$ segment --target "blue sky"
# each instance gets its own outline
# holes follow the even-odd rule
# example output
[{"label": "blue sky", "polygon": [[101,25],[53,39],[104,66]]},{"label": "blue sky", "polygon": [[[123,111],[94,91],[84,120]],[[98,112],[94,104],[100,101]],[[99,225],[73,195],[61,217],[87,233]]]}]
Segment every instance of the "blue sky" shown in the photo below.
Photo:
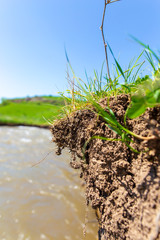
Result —
[{"label": "blue sky", "polygon": [[[105,59],[104,50],[100,28],[104,4],[104,0],[64,0],[60,1],[50,0],[0,0],[0,97],[18,97],[40,95],[56,95],[58,91],[64,91],[67,87],[66,73],[67,65],[64,48],[65,46],[73,68],[78,77],[85,78],[85,69],[89,76],[93,76],[94,69],[100,71],[102,64]],[[107,6],[104,28],[105,37],[110,44],[116,56],[124,68],[127,67],[128,63],[134,56],[138,56],[142,49],[137,43],[130,39],[129,34],[133,35],[142,41],[150,45],[153,50],[160,49],[160,16],[159,12],[160,6],[160,0],[122,0],[119,2],[111,4]],[[113,63],[113,59],[109,56],[110,63]],[[104,74],[107,69],[104,68]]]}]

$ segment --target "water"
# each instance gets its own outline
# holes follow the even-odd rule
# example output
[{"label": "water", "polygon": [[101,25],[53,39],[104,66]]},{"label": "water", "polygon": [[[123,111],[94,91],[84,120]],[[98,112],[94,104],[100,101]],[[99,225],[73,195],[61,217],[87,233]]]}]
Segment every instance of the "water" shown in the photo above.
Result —
[{"label": "water", "polygon": [[[0,127],[0,240],[39,240],[43,239],[50,240],[97,240],[97,224],[93,210],[89,209],[88,222],[86,226],[86,238],[83,237],[83,230],[85,219],[86,210],[84,194],[84,190],[77,170],[72,169],[69,165],[70,154],[66,151],[60,156],[56,156],[54,152],[55,146],[51,141],[51,134],[49,130],[30,127]],[[45,157],[50,152],[51,152],[42,162],[35,166],[34,165]]]}]

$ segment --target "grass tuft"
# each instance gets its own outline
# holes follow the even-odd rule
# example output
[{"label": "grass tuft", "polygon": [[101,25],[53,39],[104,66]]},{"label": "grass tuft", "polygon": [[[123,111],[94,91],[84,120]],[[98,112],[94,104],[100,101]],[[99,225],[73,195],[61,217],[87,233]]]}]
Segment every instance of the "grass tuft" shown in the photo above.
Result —
[{"label": "grass tuft", "polygon": [[[129,61],[128,69],[124,71],[115,56],[109,44],[107,45],[111,53],[115,63],[113,66],[114,70],[113,74],[113,78],[108,79],[107,76],[103,76],[103,64],[99,75],[97,71],[94,71],[94,78],[89,78],[86,72],[86,81],[76,77],[67,54],[67,61],[73,76],[73,80],[67,74],[70,84],[71,88],[60,94],[64,99],[66,104],[63,110],[65,114],[70,115],[72,112],[80,109],[89,108],[95,111],[98,115],[102,117],[108,127],[117,134],[117,138],[113,139],[103,137],[99,136],[94,136],[87,141],[84,148],[87,146],[88,142],[95,138],[102,139],[108,141],[121,141],[129,148],[134,152],[138,153],[138,151],[130,146],[130,144],[135,138],[143,140],[149,140],[157,138],[157,136],[144,137],[136,134],[129,130],[126,126],[126,119],[129,118],[133,119],[139,116],[145,112],[147,108],[151,108],[155,107],[160,106],[160,70],[159,59],[158,55],[145,44],[142,44],[139,40],[135,40],[146,48],[143,50],[135,61]],[[115,114],[113,112],[109,107],[109,103],[105,110],[103,109],[99,103],[100,99],[105,97],[116,96],[120,94],[129,94],[130,96],[131,102],[128,108],[124,117],[124,125],[120,124],[116,118]],[[152,77],[148,75],[140,76],[144,62],[145,61],[141,61],[142,56],[145,56],[148,62],[152,67],[153,70]],[[153,62],[153,57],[159,62],[156,64]],[[103,83],[103,79],[107,80],[107,85],[104,81]],[[121,78],[123,78],[123,84],[121,84]]]}]

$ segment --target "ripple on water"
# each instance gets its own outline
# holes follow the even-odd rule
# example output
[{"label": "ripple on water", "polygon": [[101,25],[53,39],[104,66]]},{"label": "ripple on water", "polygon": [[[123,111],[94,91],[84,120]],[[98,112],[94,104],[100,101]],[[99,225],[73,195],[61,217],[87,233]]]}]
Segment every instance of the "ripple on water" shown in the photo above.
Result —
[{"label": "ripple on water", "polygon": [[40,239],[47,239],[47,238],[45,234],[41,234],[40,237]]},{"label": "ripple on water", "polygon": [[70,236],[66,235],[65,238],[65,240],[72,240]]},{"label": "ripple on water", "polygon": [[20,141],[24,143],[28,143],[32,142],[32,140],[28,138],[21,138]]},{"label": "ripple on water", "polygon": [[24,240],[25,235],[22,233],[21,232],[18,236],[18,240]]},{"label": "ripple on water", "polygon": [[[45,157],[49,151],[55,148],[54,144],[50,143],[51,137],[51,133],[45,129],[23,127],[7,128],[0,128],[0,240],[39,240],[43,239],[52,240],[79,240],[83,239],[83,226],[85,215],[85,209],[83,192],[77,172],[69,167],[68,159],[71,159],[68,151],[64,152],[62,156],[55,156],[54,152],[46,157],[46,159],[35,167],[31,167]],[[85,240],[96,240],[96,229],[90,225],[91,230]]]}]

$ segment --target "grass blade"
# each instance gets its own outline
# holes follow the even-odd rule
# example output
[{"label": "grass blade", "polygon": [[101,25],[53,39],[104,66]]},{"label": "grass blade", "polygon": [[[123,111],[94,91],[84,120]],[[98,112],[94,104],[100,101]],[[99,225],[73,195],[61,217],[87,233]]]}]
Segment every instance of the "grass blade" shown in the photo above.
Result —
[{"label": "grass blade", "polygon": [[160,64],[160,59],[157,55],[149,46],[150,45],[147,45],[142,42],[135,37],[131,35],[130,36],[130,37],[142,46],[151,53],[153,54],[153,55]]},{"label": "grass blade", "polygon": [[125,81],[125,76],[123,71],[120,65],[116,59],[112,50],[109,44],[107,43],[109,49],[113,57],[117,67],[119,71],[122,75]]}]

